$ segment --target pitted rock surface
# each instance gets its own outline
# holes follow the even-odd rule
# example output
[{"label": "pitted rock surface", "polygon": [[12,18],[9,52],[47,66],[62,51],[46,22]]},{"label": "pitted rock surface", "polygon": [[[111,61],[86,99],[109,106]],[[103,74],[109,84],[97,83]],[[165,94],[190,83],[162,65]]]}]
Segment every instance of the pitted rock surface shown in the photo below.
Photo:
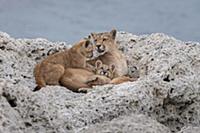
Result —
[{"label": "pitted rock surface", "polygon": [[130,76],[140,78],[134,82],[129,82],[117,85],[112,85],[96,86],[86,94],[80,93],[75,93],[61,86],[48,86],[37,92],[31,90],[36,86],[33,75],[33,69],[35,65],[47,56],[72,46],[64,42],[51,42],[45,39],[15,39],[4,33],[0,33],[0,119],[1,120],[0,131],[13,132],[57,132],[61,133],[70,132],[105,132],[109,131],[130,132],[178,132],[184,132],[188,131],[194,127],[195,131],[200,125],[200,44],[196,42],[183,42],[174,38],[161,33],[156,33],[149,35],[145,35],[137,36],[130,33],[122,32],[118,32],[116,41],[120,49],[127,58]]}]

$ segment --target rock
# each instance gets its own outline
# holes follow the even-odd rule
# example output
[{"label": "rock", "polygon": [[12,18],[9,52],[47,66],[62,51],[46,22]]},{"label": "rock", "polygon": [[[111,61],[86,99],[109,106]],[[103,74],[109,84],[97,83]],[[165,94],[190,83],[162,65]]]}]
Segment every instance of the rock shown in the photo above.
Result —
[{"label": "rock", "polygon": [[[12,132],[14,129],[18,132],[59,132],[63,133],[68,132],[97,132],[96,128],[103,132],[117,130],[120,132],[128,132],[132,131],[139,132],[177,132],[182,130],[189,125],[197,127],[200,125],[200,44],[195,42],[184,42],[180,41],[161,33],[137,36],[130,33],[122,32],[117,33],[117,42],[120,50],[126,55],[129,66],[129,74],[133,77],[140,77],[136,82],[129,82],[117,85],[111,85],[97,86],[90,90],[87,94],[79,93],[75,93],[61,86],[48,86],[37,92],[31,91],[36,87],[33,75],[33,70],[34,66],[48,55],[72,46],[62,42],[50,42],[44,39],[17,39],[11,38],[7,33],[0,33],[0,106],[1,118],[8,123],[7,125],[1,124],[0,131]],[[121,124],[123,121],[124,127]]]},{"label": "rock", "polygon": [[179,132],[177,133],[199,133],[200,131],[200,127],[196,127],[191,126],[187,127],[181,128],[183,129]]},{"label": "rock", "polygon": [[40,61],[48,55],[56,52],[60,50],[60,51],[66,48],[70,47],[70,45],[66,45],[66,43],[62,42],[53,43],[48,41],[44,39],[40,39],[40,38],[34,40],[28,39],[17,39],[11,38],[5,33],[0,33],[0,73],[1,71],[0,78],[2,78],[12,82],[14,84],[22,84],[31,88],[33,88],[33,86],[35,86],[33,75],[33,68],[36,63]]},{"label": "rock", "polygon": [[2,89],[3,86],[5,86],[5,80],[0,80],[0,89],[1,93],[0,98],[0,132],[3,133],[3,132],[6,133],[23,133],[23,131],[25,128],[23,121],[18,113],[13,109],[9,103],[10,102],[11,104],[11,99],[10,99],[3,94]]},{"label": "rock", "polygon": [[145,116],[140,114],[140,115],[135,114],[133,115],[125,116],[121,116],[111,121],[107,121],[103,123],[99,124],[91,125],[93,126],[87,127],[87,126],[77,132],[84,133],[112,133],[116,132],[121,133],[170,133],[170,130],[161,124],[156,121],[149,118]]}]

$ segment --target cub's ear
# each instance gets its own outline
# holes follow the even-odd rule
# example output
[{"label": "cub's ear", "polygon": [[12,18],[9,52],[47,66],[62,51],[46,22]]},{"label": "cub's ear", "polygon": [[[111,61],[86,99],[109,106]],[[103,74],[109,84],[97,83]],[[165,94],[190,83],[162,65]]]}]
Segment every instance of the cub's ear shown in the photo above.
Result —
[{"label": "cub's ear", "polygon": [[95,63],[95,67],[98,68],[100,68],[102,65],[102,61],[101,60],[97,60]]},{"label": "cub's ear", "polygon": [[116,29],[112,29],[110,33],[113,39],[117,38],[116,37],[116,33],[117,33]]},{"label": "cub's ear", "polygon": [[91,37],[93,37],[93,39],[96,35],[97,34],[93,32],[92,34],[91,32]]},{"label": "cub's ear", "polygon": [[88,35],[88,39],[91,39],[92,38],[91,35]]},{"label": "cub's ear", "polygon": [[115,70],[115,65],[111,64],[113,65],[110,65],[110,68],[113,73]]},{"label": "cub's ear", "polygon": [[90,44],[90,41],[88,40],[86,40],[84,45],[85,49],[86,47],[87,49]]}]

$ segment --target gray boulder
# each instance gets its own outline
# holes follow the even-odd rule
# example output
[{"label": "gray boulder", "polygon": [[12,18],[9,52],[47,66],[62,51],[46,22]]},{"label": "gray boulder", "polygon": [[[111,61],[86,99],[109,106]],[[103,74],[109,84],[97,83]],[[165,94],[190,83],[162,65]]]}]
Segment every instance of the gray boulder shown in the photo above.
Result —
[{"label": "gray boulder", "polygon": [[182,128],[182,130],[177,133],[199,133],[200,131],[200,127],[197,127],[190,126]]},{"label": "gray boulder", "polygon": [[152,120],[152,119],[140,114],[134,114],[126,116],[121,116],[117,118],[110,121],[106,121],[102,123],[98,124],[92,125],[88,127],[87,126],[77,132],[84,133],[116,133],[114,132],[121,133],[170,133],[170,130],[166,127],[154,120]]},{"label": "gray boulder", "polygon": [[[50,42],[44,39],[17,39],[11,38],[7,33],[0,33],[0,107],[0,117],[3,121],[0,127],[0,131],[15,132],[59,132],[63,133],[68,132],[112,132],[116,131],[121,132],[178,132],[190,125],[195,126],[200,126],[200,47],[199,43],[193,42],[183,42],[175,39],[164,34],[158,33],[138,36],[124,32],[117,33],[117,41],[119,48],[126,55],[129,66],[129,74],[133,77],[140,77],[136,82],[129,82],[117,85],[112,85],[96,86],[90,90],[87,94],[79,93],[75,93],[61,86],[48,86],[37,92],[31,91],[36,87],[33,75],[33,69],[36,63],[39,62],[47,56],[58,51],[72,46],[63,42]],[[7,124],[3,124],[4,120]]]}]

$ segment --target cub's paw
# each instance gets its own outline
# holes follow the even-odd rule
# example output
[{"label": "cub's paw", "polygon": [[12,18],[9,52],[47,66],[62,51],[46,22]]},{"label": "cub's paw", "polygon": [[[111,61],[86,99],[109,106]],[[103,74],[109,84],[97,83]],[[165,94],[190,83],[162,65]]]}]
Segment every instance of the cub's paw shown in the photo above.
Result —
[{"label": "cub's paw", "polygon": [[86,93],[92,89],[90,88],[81,88],[77,90],[79,91],[77,92],[82,93]]},{"label": "cub's paw", "polygon": [[104,76],[102,76],[98,75],[90,78],[93,79],[86,83],[88,84],[88,85],[92,87],[92,86],[101,85],[109,84],[111,80],[111,79],[108,78]]},{"label": "cub's paw", "polygon": [[87,83],[93,82],[98,80],[98,77],[96,76],[92,76],[88,78]]},{"label": "cub's paw", "polygon": [[132,82],[137,80],[139,78],[130,78],[130,80],[128,81]]}]

